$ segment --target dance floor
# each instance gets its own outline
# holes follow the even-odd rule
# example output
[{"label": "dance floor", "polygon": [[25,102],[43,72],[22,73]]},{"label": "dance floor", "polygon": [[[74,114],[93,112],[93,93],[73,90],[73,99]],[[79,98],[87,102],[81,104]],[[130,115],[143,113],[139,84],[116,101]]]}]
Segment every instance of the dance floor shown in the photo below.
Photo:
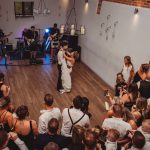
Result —
[{"label": "dance floor", "polygon": [[7,62],[10,64],[16,64],[13,66],[7,66],[7,70],[5,66],[0,66],[0,71],[6,75],[6,82],[11,88],[11,94],[10,94],[12,101],[16,107],[23,104],[28,106],[30,111],[30,117],[38,121],[39,113],[43,106],[43,98],[46,93],[51,93],[54,97],[55,101],[54,106],[58,107],[62,110],[66,107],[70,107],[72,104],[72,100],[75,96],[80,95],[89,98],[90,102],[90,106],[89,110],[92,114],[91,123],[93,125],[101,124],[105,116],[105,104],[104,106],[105,98],[103,93],[105,89],[109,89],[108,85],[106,84],[94,73],[85,65],[82,63],[77,62],[73,69],[72,76],[72,84],[73,84],[71,93],[65,93],[61,95],[57,92],[56,88],[57,78],[57,68],[56,64],[47,63],[47,65],[34,65],[28,66],[30,65],[14,66],[16,65],[27,64],[29,60],[21,60],[19,61]]}]

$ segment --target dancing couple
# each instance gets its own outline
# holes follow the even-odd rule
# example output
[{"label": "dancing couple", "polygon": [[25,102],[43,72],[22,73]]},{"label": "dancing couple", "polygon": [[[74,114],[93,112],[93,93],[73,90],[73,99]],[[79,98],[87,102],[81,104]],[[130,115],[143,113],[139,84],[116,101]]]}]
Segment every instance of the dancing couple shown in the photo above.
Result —
[{"label": "dancing couple", "polygon": [[66,92],[68,93],[71,92],[72,85],[71,78],[72,66],[73,68],[76,59],[78,55],[78,53],[76,51],[74,52],[69,51],[68,46],[68,42],[66,41],[62,41],[60,44],[60,49],[57,56],[58,58],[58,73],[59,73],[58,75],[57,90],[62,94]]}]

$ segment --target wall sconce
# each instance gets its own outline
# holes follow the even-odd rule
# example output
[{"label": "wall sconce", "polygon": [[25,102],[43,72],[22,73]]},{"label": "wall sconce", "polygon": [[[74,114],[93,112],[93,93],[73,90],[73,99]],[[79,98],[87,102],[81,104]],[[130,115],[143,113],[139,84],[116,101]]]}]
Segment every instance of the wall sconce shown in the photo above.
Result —
[{"label": "wall sconce", "polygon": [[85,0],[85,3],[88,3],[88,0]]},{"label": "wall sconce", "polygon": [[136,8],[135,7],[134,14],[138,14],[139,10],[140,9]]},{"label": "wall sconce", "polygon": [[61,25],[60,30],[60,34],[64,34],[65,30],[65,25]]},{"label": "wall sconce", "polygon": [[83,35],[85,35],[85,26],[81,26],[80,30],[80,34]]}]

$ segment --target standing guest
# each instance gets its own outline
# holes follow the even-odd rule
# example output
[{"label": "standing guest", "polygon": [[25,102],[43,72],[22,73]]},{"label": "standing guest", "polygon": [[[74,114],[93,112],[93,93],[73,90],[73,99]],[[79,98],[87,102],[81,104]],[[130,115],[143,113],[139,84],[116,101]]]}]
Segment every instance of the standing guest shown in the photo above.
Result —
[{"label": "standing guest", "polygon": [[10,91],[10,87],[5,84],[4,81],[4,74],[2,73],[0,73],[0,99],[1,97],[5,97],[9,96]]},{"label": "standing guest", "polygon": [[64,61],[65,60],[64,55],[65,52],[68,48],[68,42],[66,41],[62,41],[60,45],[60,49],[57,56],[58,58],[58,67],[57,65],[58,71],[58,75],[57,90],[61,93],[65,92],[64,91],[62,84],[62,78],[61,80],[62,74],[62,64]]},{"label": "standing guest", "polygon": [[11,104],[10,98],[8,97],[3,98],[5,97],[1,98],[0,99],[0,125],[1,123],[0,127],[2,131],[3,129],[8,132],[10,132],[12,125],[13,118],[12,113],[11,114],[8,110]]},{"label": "standing guest", "polygon": [[129,56],[125,56],[124,59],[124,63],[122,71],[123,77],[124,75],[125,82],[129,85],[132,81],[134,74],[134,69],[133,65],[131,61],[131,57]]},{"label": "standing guest", "polygon": [[147,67],[146,73],[146,77],[145,80],[140,81],[137,83],[141,97],[143,97],[147,99],[150,98],[150,63]]},{"label": "standing guest", "polygon": [[35,138],[38,134],[38,130],[37,126],[36,121],[28,119],[29,115],[28,107],[23,105],[21,105],[21,106],[17,108],[16,113],[17,117],[18,118],[14,119],[13,124],[13,130],[17,133],[19,138],[23,141],[24,141],[26,145],[30,150],[34,150],[35,145],[34,144],[34,140]]},{"label": "standing guest", "polygon": [[122,90],[127,89],[127,83],[125,81],[122,73],[118,73],[117,75],[115,89],[115,96],[120,96],[121,91],[124,91]]},{"label": "standing guest", "polygon": [[[9,150],[9,147],[8,149],[7,145],[10,139],[13,141],[14,141],[14,142],[18,147],[20,150],[28,150],[28,149],[23,141],[21,141],[18,137],[16,133],[10,132],[9,135],[6,131],[2,130],[1,132],[0,130],[0,150]],[[10,146],[10,150],[13,150],[11,148]]]},{"label": "standing guest", "polygon": [[125,135],[127,131],[132,129],[130,124],[124,121],[123,120],[123,110],[122,106],[118,104],[114,104],[113,107],[113,117],[111,118],[106,118],[103,123],[102,126],[102,128],[106,130],[111,129],[117,129],[115,130],[119,131],[120,135],[120,137],[126,136]]},{"label": "standing guest", "polygon": [[72,130],[75,124],[76,125],[80,125],[82,127],[89,127],[90,125],[90,123],[89,116],[81,111],[82,105],[82,97],[78,96],[73,99],[73,107],[71,108],[65,108],[63,111],[62,115],[63,119],[62,122],[62,126],[61,133],[63,136],[70,137],[72,136]]},{"label": "standing guest", "polygon": [[136,83],[142,80],[145,80],[146,76],[146,72],[148,71],[148,65],[150,64],[142,64],[138,71],[135,73],[135,75],[133,79],[133,83]]},{"label": "standing guest", "polygon": [[50,94],[46,94],[44,98],[44,108],[45,106],[44,110],[41,110],[40,113],[41,114],[39,118],[39,122],[38,129],[40,134],[42,134],[47,133],[47,129],[48,123],[51,119],[51,118],[55,118],[59,120],[60,122],[61,118],[61,113],[59,108],[53,107],[53,104],[54,100],[52,95]]},{"label": "standing guest", "polygon": [[57,119],[53,118],[48,122],[48,132],[43,134],[39,134],[36,140],[36,146],[37,150],[43,150],[46,145],[50,142],[54,142],[54,143],[58,144],[59,148],[62,149],[67,147],[70,143],[71,139],[58,134],[59,126],[59,121]]}]

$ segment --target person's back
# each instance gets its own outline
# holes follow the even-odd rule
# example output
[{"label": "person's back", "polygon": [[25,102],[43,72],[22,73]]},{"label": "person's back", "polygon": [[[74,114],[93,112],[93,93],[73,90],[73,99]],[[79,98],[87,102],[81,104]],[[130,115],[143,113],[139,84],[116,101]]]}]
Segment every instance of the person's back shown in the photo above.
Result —
[{"label": "person's back", "polygon": [[13,118],[12,113],[11,114],[8,110],[10,105],[10,98],[9,97],[5,97],[4,99],[4,97],[0,99],[0,128],[3,128],[8,132],[11,130]]},{"label": "person's back", "polygon": [[89,116],[81,111],[82,102],[82,98],[79,96],[78,96],[73,99],[73,103],[74,107],[72,108],[66,108],[64,109],[62,114],[63,120],[62,125],[61,134],[65,136],[70,137],[72,136],[72,130],[74,125],[80,125],[82,127],[86,127],[90,126],[90,123]]},{"label": "person's back", "polygon": [[29,114],[27,106],[23,106],[23,105],[19,107],[18,107],[16,111],[17,118],[15,120],[14,118],[13,125],[13,130],[17,133],[19,138],[23,141],[24,141],[28,148],[32,150],[33,150],[35,145],[34,144],[34,139],[35,137],[38,133],[38,131],[36,123],[34,120],[27,120],[29,119],[25,118],[29,116]]},{"label": "person's back", "polygon": [[43,150],[45,146],[46,145],[50,142],[54,142],[58,144],[58,145],[62,150],[62,148],[66,148],[69,144],[71,141],[71,139],[69,138],[64,137],[61,135],[57,134],[59,127],[59,122],[56,118],[52,118],[48,123],[48,132],[44,134],[40,134],[37,136],[36,143],[36,148],[39,150]]},{"label": "person's back", "polygon": [[61,113],[59,108],[57,108],[53,107],[53,104],[54,100],[52,95],[50,94],[46,94],[44,98],[44,103],[45,101],[44,106],[45,104],[45,109],[40,111],[41,114],[39,118],[39,122],[38,129],[40,134],[41,134],[47,133],[48,129],[47,131],[48,122],[53,118],[56,118],[57,120],[61,120]]},{"label": "person's back", "polygon": [[132,129],[130,124],[124,121],[123,120],[122,116],[123,114],[123,110],[121,105],[117,104],[116,103],[113,107],[113,111],[114,115],[112,118],[106,118],[103,123],[102,126],[103,128],[107,130],[108,129],[117,129],[115,130],[119,131],[121,137],[123,137],[126,133],[127,131]]}]

